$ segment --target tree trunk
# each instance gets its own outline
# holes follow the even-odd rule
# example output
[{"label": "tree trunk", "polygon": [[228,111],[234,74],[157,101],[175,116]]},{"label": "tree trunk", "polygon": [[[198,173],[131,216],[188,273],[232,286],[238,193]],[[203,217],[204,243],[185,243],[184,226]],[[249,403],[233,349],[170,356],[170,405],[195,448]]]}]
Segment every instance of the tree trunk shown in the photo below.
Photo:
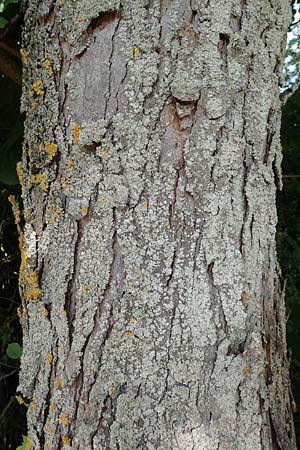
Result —
[{"label": "tree trunk", "polygon": [[26,113],[24,154],[18,169],[23,188],[25,226],[20,236],[22,259],[20,282],[23,302],[19,312],[25,337],[19,388],[28,403],[29,435],[32,449],[115,450],[296,450],[289,394],[288,362],[286,357],[284,291],[276,261],[275,238],[276,217],[275,194],[280,182],[280,111],[279,86],[286,31],[290,20],[290,0],[101,0],[27,0],[22,54],[24,67],[22,108]]}]

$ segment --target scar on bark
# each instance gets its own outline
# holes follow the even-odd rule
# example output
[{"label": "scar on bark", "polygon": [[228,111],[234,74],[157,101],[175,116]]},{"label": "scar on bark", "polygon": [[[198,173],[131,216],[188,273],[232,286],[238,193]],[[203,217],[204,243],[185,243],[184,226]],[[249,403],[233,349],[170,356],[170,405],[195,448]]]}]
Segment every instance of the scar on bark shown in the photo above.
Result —
[{"label": "scar on bark", "polygon": [[115,21],[120,20],[120,15],[119,11],[110,10],[110,11],[101,12],[97,17],[91,20],[86,30],[82,36],[82,44],[84,48],[80,50],[76,57],[79,58],[85,54],[87,50],[87,44],[90,40],[96,30],[100,31]]},{"label": "scar on bark", "polygon": [[107,11],[99,14],[100,15],[96,18],[92,19],[86,31],[86,35],[88,35],[92,34],[95,29],[101,30],[114,21],[118,19],[119,19],[120,16],[118,11]]}]

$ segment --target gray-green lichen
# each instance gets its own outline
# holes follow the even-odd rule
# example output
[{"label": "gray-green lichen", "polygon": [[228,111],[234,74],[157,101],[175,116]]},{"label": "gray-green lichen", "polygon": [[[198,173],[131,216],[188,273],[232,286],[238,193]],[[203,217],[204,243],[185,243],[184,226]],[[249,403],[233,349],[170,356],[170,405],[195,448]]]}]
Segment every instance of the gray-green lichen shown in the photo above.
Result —
[{"label": "gray-green lichen", "polygon": [[27,2],[23,47],[28,53],[24,71],[23,109],[26,113],[23,194],[26,215],[25,248],[32,268],[37,272],[41,294],[36,302],[26,302],[27,319],[19,389],[31,401],[28,413],[29,434],[33,450],[67,448],[78,450],[217,450],[224,448],[250,450],[295,449],[290,409],[286,360],[284,305],[275,264],[275,195],[281,154],[279,137],[280,117],[279,86],[283,43],[289,20],[289,1],[230,0],[190,1],[58,1],[50,4],[33,0]]}]

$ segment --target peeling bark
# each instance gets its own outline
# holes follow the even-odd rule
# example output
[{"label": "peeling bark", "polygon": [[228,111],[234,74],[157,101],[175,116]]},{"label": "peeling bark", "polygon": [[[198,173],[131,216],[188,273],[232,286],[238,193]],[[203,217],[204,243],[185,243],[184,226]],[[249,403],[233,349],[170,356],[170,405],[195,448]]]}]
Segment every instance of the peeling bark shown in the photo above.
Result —
[{"label": "peeling bark", "polygon": [[288,363],[286,358],[284,288],[276,263],[275,232],[277,219],[275,205],[276,185],[280,188],[280,98],[281,62],[290,15],[290,0],[241,0],[207,1],[81,0],[50,1],[27,0],[23,41],[24,66],[22,108],[26,113],[24,150],[21,168],[23,189],[25,228],[20,240],[22,255],[20,282],[22,301],[20,312],[25,337],[19,389],[28,401],[28,426],[32,449],[117,450],[221,450],[296,450],[289,393]]}]

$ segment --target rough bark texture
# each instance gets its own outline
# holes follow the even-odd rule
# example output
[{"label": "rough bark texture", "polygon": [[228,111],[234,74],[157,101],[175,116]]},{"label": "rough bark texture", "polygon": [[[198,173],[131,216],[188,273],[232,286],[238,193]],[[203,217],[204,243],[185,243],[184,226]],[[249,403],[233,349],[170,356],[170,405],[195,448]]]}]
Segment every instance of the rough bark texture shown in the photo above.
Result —
[{"label": "rough bark texture", "polygon": [[280,116],[279,85],[285,36],[290,17],[290,0],[56,0],[27,0],[23,41],[24,85],[22,107],[26,114],[24,154],[18,170],[23,186],[25,227],[20,237],[22,256],[20,280],[23,302],[20,312],[24,333],[24,353],[19,388],[28,402],[28,424],[32,449],[121,450],[295,450],[286,353],[283,289],[276,264],[275,238],[276,216],[275,201],[276,185],[280,186]]}]

